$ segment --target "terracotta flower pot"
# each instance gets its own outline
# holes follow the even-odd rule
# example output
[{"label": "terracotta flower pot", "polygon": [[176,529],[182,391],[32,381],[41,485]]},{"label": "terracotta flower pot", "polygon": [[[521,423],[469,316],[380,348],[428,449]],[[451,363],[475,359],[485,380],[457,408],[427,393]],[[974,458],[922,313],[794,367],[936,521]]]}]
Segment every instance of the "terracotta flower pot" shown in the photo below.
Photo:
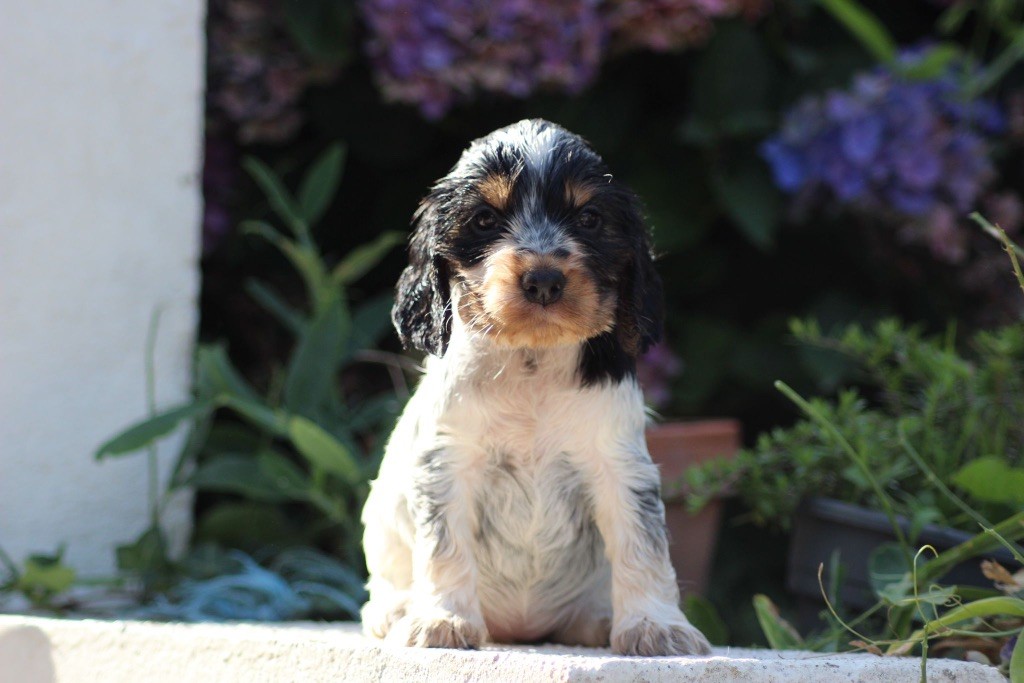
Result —
[{"label": "terracotta flower pot", "polygon": [[[663,483],[677,481],[689,467],[716,458],[732,459],[740,447],[740,426],[736,420],[719,419],[688,422],[671,422],[654,425],[647,430],[647,443],[653,462],[659,466]],[[682,593],[705,594],[720,524],[721,500],[713,500],[696,515],[688,513],[685,500],[678,496],[665,499],[666,520],[670,541],[670,555]]]}]

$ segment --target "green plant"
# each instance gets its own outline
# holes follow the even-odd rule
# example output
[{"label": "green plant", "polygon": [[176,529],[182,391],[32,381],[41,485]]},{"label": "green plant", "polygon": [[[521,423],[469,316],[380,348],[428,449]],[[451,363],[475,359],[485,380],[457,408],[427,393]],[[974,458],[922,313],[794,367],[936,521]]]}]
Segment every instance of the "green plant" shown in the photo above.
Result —
[{"label": "green plant", "polygon": [[[997,587],[991,590],[962,586],[938,585],[934,579],[941,569],[978,553],[976,546],[998,530],[986,529],[964,545],[936,555],[931,561],[923,562],[927,551],[935,552],[929,545],[918,550],[909,569],[892,546],[873,557],[872,577],[878,603],[854,618],[844,617],[823,584],[821,590],[831,616],[832,628],[803,638],[783,617],[767,595],[756,595],[753,600],[755,612],[769,645],[775,649],[808,649],[817,651],[862,650],[879,655],[906,655],[918,652],[921,657],[921,682],[927,681],[927,658],[942,653],[977,653],[972,657],[1000,666],[1013,683],[1024,681],[1024,640],[1021,636],[1024,625],[1024,572],[1011,573],[997,563],[983,562],[983,570]],[[1024,514],[1020,514],[998,525],[1018,538],[1024,535]],[[1007,538],[997,540],[1013,552],[1020,562],[1024,559]]]},{"label": "green plant", "polygon": [[[995,584],[995,590],[939,583],[951,568],[1002,545],[1023,566],[1024,555],[1015,542],[1024,537],[1024,467],[1020,467],[1022,390],[1019,363],[1024,349],[1019,326],[974,336],[974,355],[969,360],[956,355],[950,334],[942,345],[888,322],[880,324],[873,337],[851,327],[840,338],[823,338],[815,325],[796,325],[796,336],[854,356],[879,388],[886,411],[877,426],[884,430],[868,439],[849,428],[851,422],[843,411],[857,401],[841,397],[836,411],[829,402],[806,400],[781,381],[775,386],[800,409],[806,419],[791,431],[780,430],[766,440],[762,453],[809,434],[838,450],[868,486],[875,505],[887,511],[897,542],[878,546],[869,557],[870,582],[878,602],[855,618],[845,616],[837,598],[841,572],[831,569],[832,584],[827,589],[822,580],[824,566],[819,564],[819,582],[833,628],[804,640],[782,617],[766,595],[754,597],[754,610],[771,646],[832,650],[848,646],[890,656],[920,652],[922,682],[926,681],[928,657],[942,650],[974,651],[976,658],[1002,665],[1012,683],[1024,683],[1024,570],[1013,574],[993,561],[982,562],[983,573]],[[932,508],[947,511],[946,518],[960,521],[962,527],[982,530],[977,535],[941,554],[929,545],[916,549],[902,531],[896,515],[900,508],[915,512],[925,492],[944,504]],[[900,458],[911,465],[919,484],[912,488],[905,479],[891,486],[880,466],[888,458]],[[1002,230],[975,214],[972,218],[1003,243],[1023,290],[1024,280],[1017,258],[1018,248]],[[985,512],[1005,512],[1000,523],[992,525]],[[854,407],[853,412],[863,417],[865,409]],[[952,489],[958,488],[973,505]]]},{"label": "green plant", "polygon": [[[1017,63],[1024,59],[1024,26],[1020,21],[1020,5],[1012,0],[984,0],[980,2],[954,2],[941,14],[936,23],[936,33],[944,39],[928,46],[926,57],[912,67],[902,69],[904,76],[910,78],[926,78],[937,73],[964,52],[964,48],[948,39],[973,20],[972,49],[979,52],[992,47],[998,52],[985,67],[969,78],[965,92],[965,97],[972,98],[998,84]],[[895,38],[882,22],[856,0],[816,0],[819,4],[859,42],[863,49],[882,64],[897,65],[897,43]],[[994,35],[996,45],[988,45]]]},{"label": "green plant", "polygon": [[[930,521],[970,529],[972,521],[927,481],[901,442],[905,439],[943,483],[955,489],[986,516],[998,519],[1024,507],[1024,486],[1014,485],[1024,478],[1024,329],[1020,325],[974,334],[962,350],[955,346],[952,334],[936,339],[892,319],[879,322],[870,330],[854,324],[833,335],[823,334],[816,323],[796,321],[790,325],[794,336],[802,343],[841,354],[859,368],[864,389],[844,389],[835,400],[813,399],[807,405],[821,420],[806,418],[787,428],[777,428],[759,438],[754,448],[742,452],[733,463],[717,463],[687,475],[698,507],[708,495],[730,484],[750,507],[755,522],[788,526],[801,497],[819,495],[884,509],[880,488],[893,502],[893,511],[912,520],[915,528]],[[852,459],[840,440],[821,427],[828,424],[850,444],[858,459]],[[875,488],[866,472],[871,471],[882,485]],[[873,404],[864,397],[865,393],[877,397]]]},{"label": "green plant", "polygon": [[26,559],[23,566],[19,568],[1,547],[0,550],[0,570],[5,574],[0,574],[0,596],[4,593],[19,593],[36,608],[57,609],[56,600],[74,584],[76,577],[75,570],[63,563],[64,546],[62,546],[52,555],[33,554]]},{"label": "green plant", "polygon": [[[994,581],[998,590],[987,590],[966,586],[942,585],[937,582],[954,565],[967,561],[1000,545],[1009,550],[1017,562],[1024,566],[1024,555],[1013,542],[1024,537],[1024,510],[1019,510],[995,526],[953,493],[921,458],[900,428],[899,443],[930,485],[953,506],[961,510],[981,528],[980,534],[941,554],[929,545],[915,551],[900,531],[892,512],[896,503],[886,494],[876,473],[866,467],[863,459],[828,418],[781,381],[776,386],[802,410],[806,417],[842,444],[844,451],[864,472],[890,516],[898,542],[877,547],[869,560],[872,587],[879,601],[856,618],[848,619],[841,615],[835,598],[837,591],[820,584],[834,627],[805,640],[784,621],[766,596],[755,596],[754,607],[769,643],[776,648],[842,649],[846,633],[857,637],[848,645],[880,654],[886,645],[886,654],[898,655],[920,650],[922,683],[927,680],[927,664],[930,648],[939,646],[964,650],[1007,652],[1005,666],[1012,683],[1024,683],[1024,646],[1020,637],[1024,628],[1024,585],[1013,575],[994,562],[983,563],[986,575]],[[885,622],[870,618],[885,611]],[[997,664],[1001,656],[985,658]],[[818,566],[820,583],[823,566]]]},{"label": "green plant", "polygon": [[379,461],[382,442],[375,431],[398,412],[398,399],[393,395],[348,397],[343,395],[337,376],[387,329],[391,295],[378,296],[353,309],[348,300],[347,287],[373,267],[403,236],[386,232],[329,267],[313,239],[312,228],[323,216],[340,182],[344,149],[334,145],[313,164],[294,196],[267,166],[251,158],[244,163],[284,227],[283,231],[264,221],[248,221],[242,227],[280,250],[304,283],[307,305],[296,309],[268,285],[255,281],[247,283],[247,292],[296,338],[286,366],[275,374],[266,393],[256,391],[233,366],[224,347],[214,344],[201,345],[196,355],[193,397],[188,402],[157,412],[123,431],[99,447],[95,456],[100,459],[123,456],[147,448],[188,422],[193,428],[173,472],[168,493],[152,503],[151,525],[136,542],[118,550],[119,567],[142,578],[150,589],[165,587],[174,573],[158,518],[168,496],[183,486],[218,495],[197,515],[196,538],[232,547],[264,548],[318,543],[352,566],[360,566],[358,511]]}]

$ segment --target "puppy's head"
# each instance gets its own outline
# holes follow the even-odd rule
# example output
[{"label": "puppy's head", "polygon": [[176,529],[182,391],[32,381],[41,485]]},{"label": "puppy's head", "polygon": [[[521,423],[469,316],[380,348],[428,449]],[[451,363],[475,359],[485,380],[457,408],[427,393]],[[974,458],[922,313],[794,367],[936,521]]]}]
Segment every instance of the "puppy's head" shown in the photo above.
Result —
[{"label": "puppy's head", "polygon": [[635,357],[658,339],[662,320],[660,281],[654,269],[649,239],[635,195],[611,176],[603,161],[582,138],[544,120],[526,120],[501,129],[473,142],[450,173],[438,182],[414,214],[409,264],[399,280],[393,319],[404,345],[442,356],[449,340],[453,314],[474,334],[484,335],[500,346],[539,348],[580,342],[609,333],[627,356]]}]

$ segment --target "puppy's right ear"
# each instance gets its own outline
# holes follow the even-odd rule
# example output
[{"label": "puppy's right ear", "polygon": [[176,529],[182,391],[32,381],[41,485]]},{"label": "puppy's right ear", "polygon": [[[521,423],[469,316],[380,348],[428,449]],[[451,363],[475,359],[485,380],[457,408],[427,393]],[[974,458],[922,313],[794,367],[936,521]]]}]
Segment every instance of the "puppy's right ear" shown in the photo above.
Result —
[{"label": "puppy's right ear", "polygon": [[422,201],[412,219],[412,233],[409,246],[409,264],[402,273],[396,288],[396,298],[392,313],[392,320],[404,347],[411,347],[436,356],[443,356],[450,338],[451,328],[451,312],[448,268],[446,262],[438,253],[437,247],[441,238],[438,211],[439,199],[436,191]]}]

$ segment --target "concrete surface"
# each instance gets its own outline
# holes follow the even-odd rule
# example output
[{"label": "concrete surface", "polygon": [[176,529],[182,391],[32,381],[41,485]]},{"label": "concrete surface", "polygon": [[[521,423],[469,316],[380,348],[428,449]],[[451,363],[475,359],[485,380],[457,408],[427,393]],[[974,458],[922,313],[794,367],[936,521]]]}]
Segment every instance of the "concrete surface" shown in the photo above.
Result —
[{"label": "concrete surface", "polygon": [[[0,615],[0,683],[184,683],[247,683],[367,681],[473,681],[503,683],[514,681],[691,682],[724,683],[735,681],[794,683],[871,682],[883,683],[916,682],[921,678],[918,658],[884,658],[865,654],[839,655],[718,648],[711,657],[631,658],[617,656],[601,650],[552,646],[493,646],[477,651],[421,650],[387,646],[360,636],[358,624],[214,625],[159,624],[135,622],[67,621]],[[1006,683],[994,668],[963,662],[935,659],[928,664],[929,680],[950,683]]]},{"label": "concrete surface", "polygon": [[[174,405],[188,395],[197,313],[204,36],[205,3],[200,0],[37,0],[4,3],[0,31],[0,356],[0,545],[19,563],[31,552],[50,552],[67,542],[67,559],[83,575],[110,574],[114,564],[114,546],[134,538],[146,526],[146,473],[144,456],[97,464],[91,457],[97,445],[146,413],[143,349],[151,314],[163,308],[155,363],[158,406]],[[188,500],[170,507],[167,518],[174,540],[184,539],[188,530]],[[165,474],[178,447],[172,440],[161,451]]]}]

